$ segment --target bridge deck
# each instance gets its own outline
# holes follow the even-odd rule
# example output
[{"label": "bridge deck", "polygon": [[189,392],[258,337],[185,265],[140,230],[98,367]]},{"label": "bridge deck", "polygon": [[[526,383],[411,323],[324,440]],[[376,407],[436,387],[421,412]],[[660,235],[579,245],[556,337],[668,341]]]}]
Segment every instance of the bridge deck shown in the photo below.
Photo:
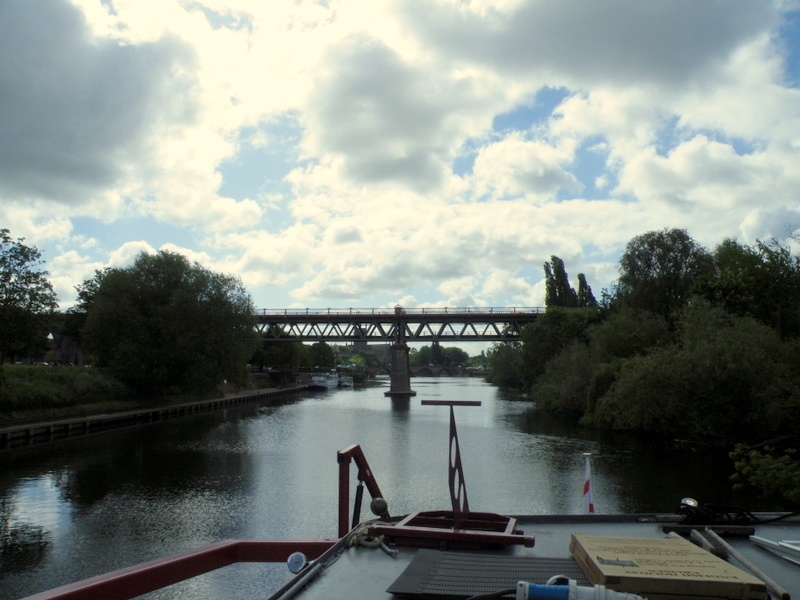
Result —
[{"label": "bridge deck", "polygon": [[545,312],[543,307],[431,308],[407,309],[397,307],[393,309],[262,309],[257,315],[257,330],[267,339],[293,341],[356,341],[389,342],[400,339],[407,341],[431,341],[448,340],[471,341],[511,341],[518,338],[521,328]]}]

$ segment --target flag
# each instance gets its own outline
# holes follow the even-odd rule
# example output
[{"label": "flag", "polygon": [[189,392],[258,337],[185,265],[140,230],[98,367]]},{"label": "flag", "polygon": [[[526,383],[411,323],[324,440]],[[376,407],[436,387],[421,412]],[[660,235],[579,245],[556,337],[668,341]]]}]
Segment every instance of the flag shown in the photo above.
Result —
[{"label": "flag", "polygon": [[594,514],[595,512],[592,489],[591,472],[590,461],[591,453],[584,453],[585,461],[585,474],[583,490],[583,514]]}]

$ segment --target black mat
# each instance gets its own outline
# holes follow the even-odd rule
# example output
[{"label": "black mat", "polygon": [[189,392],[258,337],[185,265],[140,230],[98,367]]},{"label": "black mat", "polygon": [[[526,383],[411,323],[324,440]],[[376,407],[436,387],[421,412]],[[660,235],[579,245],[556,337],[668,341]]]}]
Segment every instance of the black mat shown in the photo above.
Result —
[{"label": "black mat", "polygon": [[424,600],[459,600],[476,594],[493,592],[516,587],[517,582],[522,580],[542,584],[554,575],[564,575],[577,581],[579,585],[590,585],[575,561],[570,558],[549,558],[510,556],[500,556],[489,554],[450,552],[421,549],[406,569],[386,591],[400,597]]}]

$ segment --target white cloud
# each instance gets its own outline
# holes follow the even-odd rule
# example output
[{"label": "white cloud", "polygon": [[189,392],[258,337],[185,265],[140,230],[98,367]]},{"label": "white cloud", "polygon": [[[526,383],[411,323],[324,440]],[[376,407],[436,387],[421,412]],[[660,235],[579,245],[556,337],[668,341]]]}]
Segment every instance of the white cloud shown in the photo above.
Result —
[{"label": "white cloud", "polygon": [[[42,6],[11,0],[0,6],[0,100],[0,221],[43,249],[60,290],[68,291],[100,265],[128,266],[138,252],[170,247],[217,270],[240,275],[260,306],[411,303],[542,304],[541,264],[553,254],[565,259],[569,273],[585,272],[596,294],[616,276],[615,261],[628,239],[649,230],[680,226],[709,247],[729,236],[782,238],[797,208],[800,92],[786,84],[793,40],[777,39],[783,3],[758,0],[565,1],[387,1],[117,0],[51,0]],[[249,187],[239,188],[231,164],[246,165],[256,149],[266,176],[254,171]],[[554,108],[536,94],[544,88],[564,90],[565,98]],[[503,114],[503,134],[492,128]]]},{"label": "white cloud", "polygon": [[582,186],[575,176],[565,168],[573,161],[577,145],[574,139],[564,138],[555,146],[543,141],[525,140],[519,133],[508,136],[502,140],[483,147],[475,160],[473,171],[477,184],[476,195],[491,194],[497,198],[523,196],[543,201],[554,199],[563,188],[575,194],[581,192]]},{"label": "white cloud", "polygon": [[107,266],[113,268],[126,268],[131,266],[134,262],[137,256],[142,253],[151,254],[155,254],[156,250],[149,244],[143,241],[131,241],[124,244],[109,254],[109,259]]}]

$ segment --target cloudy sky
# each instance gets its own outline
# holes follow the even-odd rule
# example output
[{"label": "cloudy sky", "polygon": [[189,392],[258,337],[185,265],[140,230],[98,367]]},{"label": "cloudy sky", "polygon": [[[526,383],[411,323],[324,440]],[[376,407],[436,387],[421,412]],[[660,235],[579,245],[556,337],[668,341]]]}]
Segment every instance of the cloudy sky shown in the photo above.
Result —
[{"label": "cloudy sky", "polygon": [[573,278],[583,271],[596,294],[616,281],[619,255],[630,238],[651,230],[679,227],[710,249],[729,236],[747,244],[800,232],[800,0],[36,0],[2,0],[0,12],[0,225],[40,249],[63,307],[72,305],[76,285],[104,266],[127,266],[140,251],[178,251],[214,270],[239,275],[259,307],[540,306],[544,303],[543,262],[557,254]]}]

